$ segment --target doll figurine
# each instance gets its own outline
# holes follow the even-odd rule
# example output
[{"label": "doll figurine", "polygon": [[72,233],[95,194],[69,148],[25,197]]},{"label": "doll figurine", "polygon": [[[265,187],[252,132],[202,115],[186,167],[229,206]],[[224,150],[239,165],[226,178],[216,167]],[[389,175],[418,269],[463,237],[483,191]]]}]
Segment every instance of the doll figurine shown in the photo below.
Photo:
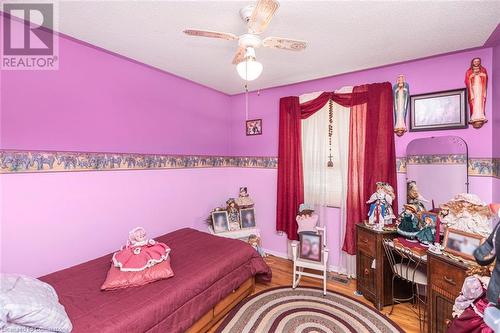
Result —
[{"label": "doll figurine", "polygon": [[428,213],[420,214],[421,218],[422,229],[418,232],[416,236],[419,241],[424,244],[428,245],[434,243],[436,238],[436,223],[438,218],[436,214]]},{"label": "doll figurine", "polygon": [[231,198],[226,202],[227,206],[226,210],[228,213],[229,227],[231,231],[236,230],[240,230],[241,228],[239,218],[239,208],[234,199],[235,198]]},{"label": "doll figurine", "polygon": [[377,188],[376,192],[372,194],[370,198],[366,203],[371,205],[368,213],[369,221],[369,225],[376,225],[376,229],[382,230],[385,225],[390,225],[395,218],[392,207],[392,203],[395,197],[393,188],[388,184],[384,182],[377,182]]},{"label": "doll figurine", "polygon": [[420,228],[419,221],[417,217],[417,211],[414,205],[409,204],[405,204],[403,212],[399,215],[398,220],[397,233],[401,235],[406,238],[414,239],[419,232]]},{"label": "doll figurine", "polygon": [[424,203],[429,201],[420,194],[417,186],[416,181],[408,181],[407,184],[407,203],[414,205],[416,209],[417,207],[417,212],[424,211],[426,210]]},{"label": "doll figurine", "polygon": [[299,208],[299,212],[296,217],[296,221],[298,225],[297,233],[304,232],[316,232],[316,228],[319,218],[317,214],[314,214],[314,210],[306,204],[302,203]]},{"label": "doll figurine", "polygon": [[252,199],[250,197],[247,191],[247,187],[240,187],[239,192],[239,196],[235,201],[237,205],[240,208],[249,208],[253,207],[254,203]]},{"label": "doll figurine", "polygon": [[166,244],[158,242],[152,239],[147,239],[145,229],[141,227],[137,227],[129,232],[129,237],[126,246],[123,246],[120,251],[114,253],[112,259],[114,266],[120,268],[121,271],[142,271],[159,263],[168,259],[170,249]]},{"label": "doll figurine", "polygon": [[261,257],[265,257],[267,256],[263,250],[261,246],[261,242],[260,238],[256,235],[255,234],[251,234],[248,238],[248,243],[258,252]]}]

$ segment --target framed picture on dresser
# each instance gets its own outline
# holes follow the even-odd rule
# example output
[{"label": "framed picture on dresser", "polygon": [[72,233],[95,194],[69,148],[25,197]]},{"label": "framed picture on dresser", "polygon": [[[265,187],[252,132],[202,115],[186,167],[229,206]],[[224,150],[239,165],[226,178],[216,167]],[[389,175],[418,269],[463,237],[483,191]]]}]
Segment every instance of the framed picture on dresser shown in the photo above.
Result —
[{"label": "framed picture on dresser", "polygon": [[449,253],[469,260],[474,260],[473,251],[478,247],[485,241],[485,237],[477,234],[470,233],[455,229],[451,228],[447,228],[445,232],[443,244],[445,248],[444,250]]}]

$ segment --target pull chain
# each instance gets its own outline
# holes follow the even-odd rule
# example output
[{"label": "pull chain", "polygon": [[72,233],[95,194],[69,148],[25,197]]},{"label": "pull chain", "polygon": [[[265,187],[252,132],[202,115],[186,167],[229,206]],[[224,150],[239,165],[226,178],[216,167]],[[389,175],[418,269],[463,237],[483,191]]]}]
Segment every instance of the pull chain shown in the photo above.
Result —
[{"label": "pull chain", "polygon": [[329,119],[328,132],[329,150],[329,154],[328,158],[327,167],[332,167],[334,166],[333,162],[332,147],[333,124],[333,102],[330,98],[329,103]]}]

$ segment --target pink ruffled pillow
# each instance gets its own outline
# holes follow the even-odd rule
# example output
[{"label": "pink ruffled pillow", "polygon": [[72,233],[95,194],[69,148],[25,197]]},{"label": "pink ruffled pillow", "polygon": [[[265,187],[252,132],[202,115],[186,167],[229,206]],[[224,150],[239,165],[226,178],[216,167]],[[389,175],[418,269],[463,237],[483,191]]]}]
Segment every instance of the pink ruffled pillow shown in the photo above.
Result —
[{"label": "pink ruffled pillow", "polygon": [[155,281],[172,277],[174,273],[170,265],[170,258],[165,260],[141,271],[122,271],[112,263],[107,275],[106,279],[101,287],[101,290],[114,290],[131,287],[141,286]]}]

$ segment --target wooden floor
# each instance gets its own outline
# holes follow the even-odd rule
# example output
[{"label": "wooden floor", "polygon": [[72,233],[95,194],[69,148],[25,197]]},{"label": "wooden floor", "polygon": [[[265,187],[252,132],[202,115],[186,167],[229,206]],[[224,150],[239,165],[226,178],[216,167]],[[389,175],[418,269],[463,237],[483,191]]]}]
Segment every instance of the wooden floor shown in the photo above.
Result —
[{"label": "wooden floor", "polygon": [[[270,284],[257,283],[255,293],[274,287],[281,286],[291,286],[292,280],[292,261],[272,256],[268,256],[265,260],[272,269],[273,277]],[[414,333],[419,333],[419,322],[417,316],[412,310],[410,305],[406,303],[396,305],[390,318],[399,325],[405,332]],[[328,290],[338,292],[356,298],[364,303],[373,307],[373,305],[363,297],[358,297],[353,294],[356,288],[356,281],[351,279],[347,285],[342,283],[330,280],[327,286]],[[322,287],[322,281],[306,277],[301,278],[300,286],[309,286]],[[389,305],[382,310],[383,314],[388,314],[391,308]],[[208,332],[213,333],[220,323],[220,322]]]}]

